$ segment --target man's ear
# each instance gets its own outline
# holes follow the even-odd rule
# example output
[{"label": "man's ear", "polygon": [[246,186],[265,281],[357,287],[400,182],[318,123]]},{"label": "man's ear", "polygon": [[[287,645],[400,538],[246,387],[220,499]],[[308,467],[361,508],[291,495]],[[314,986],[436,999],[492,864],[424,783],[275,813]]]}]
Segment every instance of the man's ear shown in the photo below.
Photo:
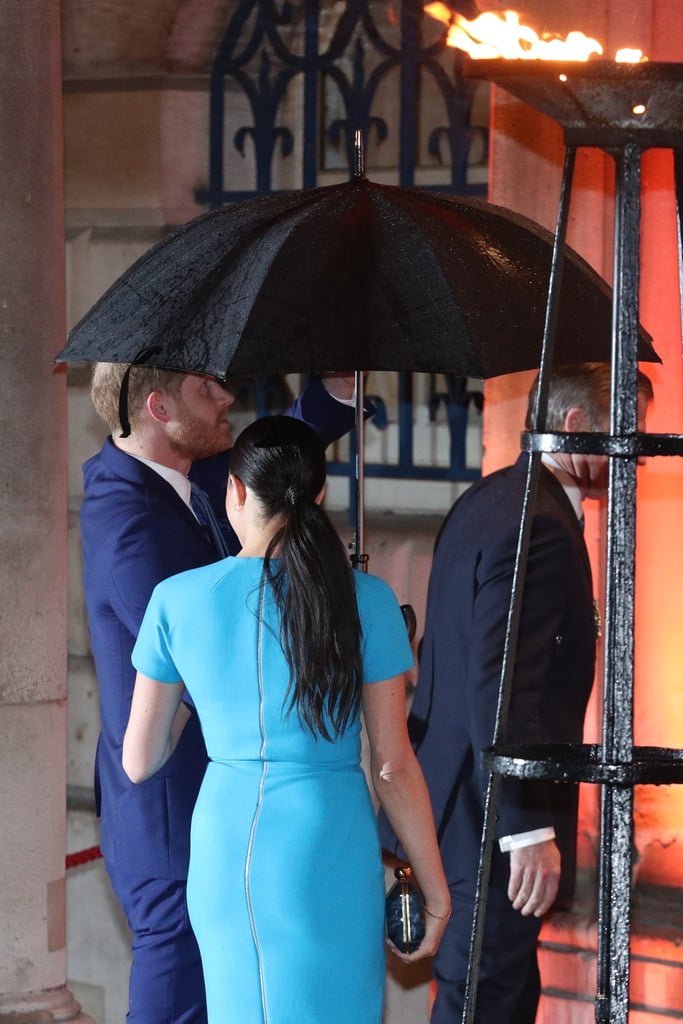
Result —
[{"label": "man's ear", "polygon": [[147,397],[146,402],[146,407],[151,417],[158,422],[166,423],[170,421],[171,417],[168,405],[168,395],[162,390],[152,391]]},{"label": "man's ear", "polygon": [[567,412],[563,426],[564,432],[572,433],[589,432],[591,428],[588,418],[581,407],[572,407]]},{"label": "man's ear", "polygon": [[323,502],[326,494],[327,487],[327,483],[324,483],[319,493],[315,499],[315,503],[320,506]]}]

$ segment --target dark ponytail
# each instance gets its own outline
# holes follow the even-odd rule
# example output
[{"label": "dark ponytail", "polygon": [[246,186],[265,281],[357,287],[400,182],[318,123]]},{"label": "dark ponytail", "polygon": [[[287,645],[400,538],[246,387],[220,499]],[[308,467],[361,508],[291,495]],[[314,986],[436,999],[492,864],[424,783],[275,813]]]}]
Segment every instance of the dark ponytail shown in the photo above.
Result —
[{"label": "dark ponytail", "polygon": [[268,520],[281,520],[265,555],[264,574],[273,591],[281,619],[281,642],[290,669],[289,710],[295,707],[309,729],[329,740],[341,733],[359,710],[362,683],[361,632],[353,574],[345,548],[327,515],[315,501],[324,485],[326,476],[324,447],[317,433],[306,424],[285,415],[258,419],[241,433],[231,453],[231,472],[252,490]]}]

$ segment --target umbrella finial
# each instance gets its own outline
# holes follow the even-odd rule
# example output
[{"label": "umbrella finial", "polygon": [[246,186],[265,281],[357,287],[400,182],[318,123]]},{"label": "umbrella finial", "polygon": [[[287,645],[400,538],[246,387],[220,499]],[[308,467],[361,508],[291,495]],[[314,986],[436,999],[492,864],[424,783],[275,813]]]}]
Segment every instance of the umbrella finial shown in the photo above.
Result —
[{"label": "umbrella finial", "polygon": [[354,178],[365,178],[365,165],[364,146],[363,133],[361,129],[356,129],[354,135],[354,153],[355,159]]}]

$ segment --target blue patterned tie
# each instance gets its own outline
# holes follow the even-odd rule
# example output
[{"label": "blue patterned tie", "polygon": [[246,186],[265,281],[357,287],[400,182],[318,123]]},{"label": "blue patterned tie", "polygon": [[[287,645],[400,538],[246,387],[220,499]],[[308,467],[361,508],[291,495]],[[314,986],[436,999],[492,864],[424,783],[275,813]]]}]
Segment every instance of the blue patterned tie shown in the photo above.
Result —
[{"label": "blue patterned tie", "polygon": [[190,504],[200,523],[208,533],[218,554],[222,557],[226,557],[229,553],[228,547],[206,492],[196,484],[192,482]]}]

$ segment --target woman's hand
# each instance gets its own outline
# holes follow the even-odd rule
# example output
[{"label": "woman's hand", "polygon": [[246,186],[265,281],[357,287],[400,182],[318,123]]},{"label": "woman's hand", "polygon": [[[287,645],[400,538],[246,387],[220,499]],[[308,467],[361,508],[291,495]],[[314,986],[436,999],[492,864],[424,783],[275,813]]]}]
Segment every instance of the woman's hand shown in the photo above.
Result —
[{"label": "woman's hand", "polygon": [[439,908],[439,913],[425,906],[424,920],[425,924],[425,936],[417,949],[410,953],[405,953],[398,949],[390,939],[386,937],[386,943],[391,952],[405,963],[411,963],[435,954],[450,918],[450,909]]}]

